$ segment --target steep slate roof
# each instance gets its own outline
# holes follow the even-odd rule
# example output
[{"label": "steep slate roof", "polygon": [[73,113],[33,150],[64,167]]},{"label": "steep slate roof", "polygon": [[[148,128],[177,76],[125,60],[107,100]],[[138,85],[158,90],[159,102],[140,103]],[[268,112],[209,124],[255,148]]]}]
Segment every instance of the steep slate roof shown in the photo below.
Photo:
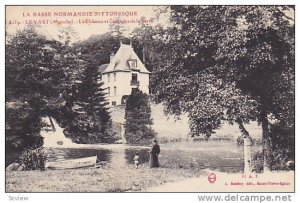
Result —
[{"label": "steep slate roof", "polygon": [[[137,60],[137,68],[135,68],[136,71],[136,69],[143,73],[150,73],[146,68],[132,48],[131,45],[121,44],[121,45],[119,49],[115,55],[114,58],[115,63],[110,62],[107,67],[102,73],[111,72],[119,70],[124,71],[129,71],[130,69],[128,62],[128,60],[133,59]],[[105,65],[100,66],[101,67]]]}]

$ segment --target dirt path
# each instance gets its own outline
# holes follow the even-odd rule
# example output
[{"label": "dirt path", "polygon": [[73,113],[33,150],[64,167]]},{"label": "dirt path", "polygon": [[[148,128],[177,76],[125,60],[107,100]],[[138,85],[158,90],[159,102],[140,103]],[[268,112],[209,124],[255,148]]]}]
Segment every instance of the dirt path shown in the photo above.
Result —
[{"label": "dirt path", "polygon": [[283,172],[263,174],[255,175],[244,177],[243,174],[229,174],[211,171],[207,171],[209,175],[211,173],[216,173],[216,180],[213,184],[208,181],[208,176],[203,176],[196,178],[190,178],[182,181],[176,182],[172,182],[164,184],[159,186],[149,188],[144,192],[294,192],[294,172]]}]

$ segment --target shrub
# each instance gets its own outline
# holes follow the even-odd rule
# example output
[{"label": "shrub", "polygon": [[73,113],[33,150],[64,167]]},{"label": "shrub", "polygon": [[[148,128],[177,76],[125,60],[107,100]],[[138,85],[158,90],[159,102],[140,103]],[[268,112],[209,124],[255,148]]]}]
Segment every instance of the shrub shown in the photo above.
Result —
[{"label": "shrub", "polygon": [[263,170],[263,152],[259,151],[255,153],[252,156],[252,171],[256,173],[261,173]]},{"label": "shrub", "polygon": [[39,148],[35,149],[27,149],[23,152],[19,158],[18,162],[24,167],[23,170],[39,170],[44,171],[45,169],[45,164],[47,156],[43,149],[44,148]]},{"label": "shrub", "polygon": [[[291,166],[287,163],[294,163],[295,159],[295,146],[294,127],[284,127],[276,125],[272,125],[270,129],[270,135],[272,139],[272,145],[270,151],[271,151],[271,155],[268,161],[269,164],[270,162],[271,170],[293,170],[293,166]],[[252,159],[253,171],[255,172],[259,172],[263,171],[263,154],[262,152],[258,152],[253,155]]]},{"label": "shrub", "polygon": [[294,162],[295,160],[295,141],[294,126],[290,127],[285,127],[278,125],[272,125],[270,128],[270,135],[272,139],[272,146],[271,150],[272,154],[272,157],[270,161],[272,170],[287,170],[291,169],[287,166],[287,162],[291,161]]},{"label": "shrub", "polygon": [[19,102],[6,102],[5,117],[5,143],[6,153],[18,151],[35,146],[43,146],[43,139],[40,135],[40,131],[43,126],[38,112],[36,111],[27,104]]}]

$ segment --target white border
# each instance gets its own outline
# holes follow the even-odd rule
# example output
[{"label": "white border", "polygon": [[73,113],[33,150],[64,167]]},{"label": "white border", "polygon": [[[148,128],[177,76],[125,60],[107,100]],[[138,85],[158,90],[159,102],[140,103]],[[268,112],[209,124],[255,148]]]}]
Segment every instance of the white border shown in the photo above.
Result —
[{"label": "white border", "polygon": [[[1,69],[0,82],[1,99],[0,100],[1,110],[0,124],[2,135],[0,139],[1,146],[0,150],[1,150],[0,160],[2,164],[0,168],[0,192],[3,193],[0,197],[1,202],[9,202],[9,196],[28,196],[30,202],[74,202],[123,202],[139,203],[144,202],[198,202],[198,195],[210,193],[143,193],[139,194],[121,193],[43,193],[23,194],[13,193],[15,194],[4,193],[4,172],[5,174],[4,165],[4,148],[5,138],[4,133],[5,97],[5,92],[4,85],[5,77],[4,50],[5,28],[4,24],[5,14],[5,5],[177,5],[184,5],[188,4],[203,5],[257,5],[261,4],[268,5],[296,5],[296,85],[296,103],[298,105],[299,98],[299,79],[297,69],[299,64],[297,47],[299,47],[298,36],[299,19],[297,10],[300,0],[267,0],[263,1],[255,0],[226,0],[204,0],[200,1],[194,0],[185,1],[179,0],[154,0],[148,1],[132,0],[129,2],[118,0],[107,0],[103,1],[91,0],[86,0],[82,1],[76,0],[66,2],[61,0],[42,1],[34,0],[1,0],[1,8],[0,35],[2,40],[0,52]],[[299,150],[297,150],[299,143],[299,138],[297,137],[299,133],[299,110],[296,105],[296,164],[299,163]],[[296,170],[296,194],[291,194],[293,202],[300,202],[299,187],[299,171]],[[278,193],[268,193],[266,195],[278,196]],[[224,196],[228,193],[213,193],[215,194]],[[295,169],[299,168],[297,164]],[[290,193],[285,193],[283,195],[287,195]],[[260,193],[261,195],[265,193]]]}]

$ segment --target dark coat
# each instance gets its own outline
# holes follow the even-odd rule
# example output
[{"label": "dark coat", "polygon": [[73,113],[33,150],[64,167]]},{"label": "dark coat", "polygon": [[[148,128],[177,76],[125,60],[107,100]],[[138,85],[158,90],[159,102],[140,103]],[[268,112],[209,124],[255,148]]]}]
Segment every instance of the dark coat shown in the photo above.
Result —
[{"label": "dark coat", "polygon": [[158,144],[154,144],[150,152],[150,168],[157,167],[159,167],[158,156],[160,152],[160,148]]}]

